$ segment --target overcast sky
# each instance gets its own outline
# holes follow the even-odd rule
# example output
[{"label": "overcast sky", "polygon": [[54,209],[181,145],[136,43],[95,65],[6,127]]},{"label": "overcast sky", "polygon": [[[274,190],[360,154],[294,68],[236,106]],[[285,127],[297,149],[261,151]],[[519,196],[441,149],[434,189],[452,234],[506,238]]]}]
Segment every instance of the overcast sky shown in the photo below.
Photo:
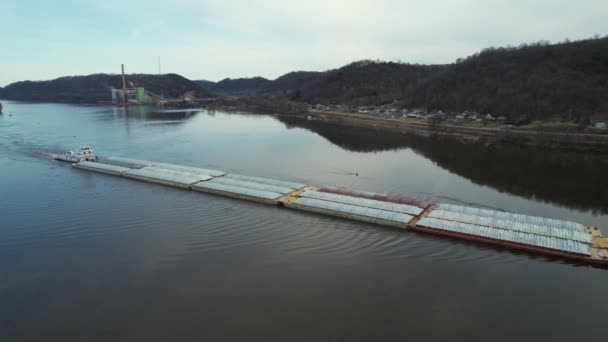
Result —
[{"label": "overcast sky", "polygon": [[79,75],[103,72],[120,73],[120,63],[126,64],[127,73],[157,73],[159,55],[163,72],[177,73],[192,79],[207,79],[216,81],[225,78],[260,76],[274,78],[293,70],[325,70],[338,67],[353,61],[367,58],[418,63],[448,63],[490,46],[516,45],[541,40],[560,41],[566,38],[575,39],[608,34],[608,0],[400,0],[310,0],[300,1],[278,0],[168,0],[163,1],[93,0],[69,1],[3,0],[0,5],[0,87],[19,80],[45,80],[67,75]]}]

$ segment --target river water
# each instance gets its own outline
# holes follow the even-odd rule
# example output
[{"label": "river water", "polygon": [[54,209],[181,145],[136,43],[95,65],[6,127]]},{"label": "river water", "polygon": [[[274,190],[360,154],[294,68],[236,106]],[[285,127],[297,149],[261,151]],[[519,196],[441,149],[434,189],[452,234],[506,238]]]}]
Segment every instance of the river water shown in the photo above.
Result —
[{"label": "river water", "polygon": [[606,158],[505,147],[486,148],[376,131],[273,116],[201,111],[156,111],[149,108],[121,108],[3,101],[5,114],[0,116],[0,341],[236,341],[251,340],[328,341],[411,340],[572,341],[590,338],[603,340],[608,312],[608,271],[524,253],[210,195],[77,170],[49,158],[49,154],[89,143],[101,155],[154,160],[307,183],[418,197],[432,201],[459,203],[572,220],[599,227],[608,234],[608,189],[605,184]]}]

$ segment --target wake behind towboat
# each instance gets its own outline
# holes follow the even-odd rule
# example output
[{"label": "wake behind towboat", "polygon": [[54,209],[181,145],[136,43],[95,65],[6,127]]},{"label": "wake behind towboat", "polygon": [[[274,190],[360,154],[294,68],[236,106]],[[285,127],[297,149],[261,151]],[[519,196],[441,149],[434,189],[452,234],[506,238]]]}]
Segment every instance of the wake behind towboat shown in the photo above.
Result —
[{"label": "wake behind towboat", "polygon": [[96,162],[98,159],[93,150],[87,145],[83,145],[77,150],[73,150],[58,154],[53,154],[53,158],[57,160],[73,163],[77,163],[85,161],[92,162]]}]

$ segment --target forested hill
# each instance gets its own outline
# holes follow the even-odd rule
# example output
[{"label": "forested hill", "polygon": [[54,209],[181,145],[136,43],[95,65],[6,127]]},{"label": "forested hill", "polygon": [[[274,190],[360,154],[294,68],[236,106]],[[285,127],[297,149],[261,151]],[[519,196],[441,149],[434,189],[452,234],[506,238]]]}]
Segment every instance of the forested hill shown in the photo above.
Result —
[{"label": "forested hill", "polygon": [[412,106],[416,105],[457,110],[474,109],[479,111],[508,115],[519,116],[527,114],[532,117],[570,116],[574,119],[599,113],[608,114],[608,44],[608,38],[598,39],[552,45],[540,43],[518,48],[491,48],[451,65],[423,80],[414,89],[404,91],[402,97]]},{"label": "forested hill", "polygon": [[457,111],[472,110],[516,117],[543,118],[565,116],[574,119],[599,114],[608,114],[608,37],[552,45],[542,42],[511,48],[489,48],[452,64],[442,65],[419,65],[374,61],[360,61],[326,72],[292,72],[272,81],[247,89],[247,93],[262,96],[316,104],[379,105],[397,101],[405,108],[425,107],[431,110]]},{"label": "forested hill", "polygon": [[[542,42],[515,47],[489,48],[451,64],[441,65],[420,65],[366,60],[352,63],[343,67],[323,72],[293,71],[272,81],[261,77],[222,80],[218,82],[192,81],[175,74],[159,75],[128,75],[127,80],[135,85],[142,86],[155,93],[162,91],[167,96],[176,97],[192,90],[200,97],[229,95],[252,98],[261,98],[265,101],[284,100],[313,104],[378,105],[397,102],[404,108],[424,107],[430,110],[459,111],[469,110],[521,118],[551,118],[559,116],[575,120],[592,116],[608,116],[608,37],[552,44]],[[79,102],[92,102],[110,100],[109,88],[121,86],[120,75],[97,74],[86,76],[64,77],[50,81],[29,81],[13,83],[0,91],[0,98],[24,100]]]},{"label": "forested hill", "polygon": [[196,83],[203,89],[217,94],[230,95],[252,95],[259,89],[263,88],[272,81],[262,77],[253,77],[251,78],[243,78],[233,79],[227,78],[218,82],[214,82],[205,80],[201,80],[193,81]]},{"label": "forested hill", "polygon": [[[76,102],[91,103],[111,100],[110,87],[121,88],[121,75],[94,74],[92,75],[63,77],[48,81],[23,81],[10,84],[0,91],[0,98],[16,100],[63,102]],[[177,74],[154,75],[144,74],[132,74],[126,76],[128,86],[143,86],[150,92],[158,94],[162,92],[165,97],[178,97],[193,90],[197,96],[205,97],[211,95],[203,90],[195,83]]]}]

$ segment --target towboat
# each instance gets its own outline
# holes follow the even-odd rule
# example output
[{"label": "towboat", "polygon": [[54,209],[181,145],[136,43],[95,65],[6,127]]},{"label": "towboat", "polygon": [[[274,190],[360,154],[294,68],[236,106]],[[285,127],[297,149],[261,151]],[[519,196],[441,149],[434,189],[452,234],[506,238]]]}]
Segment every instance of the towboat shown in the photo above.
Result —
[{"label": "towboat", "polygon": [[53,158],[57,160],[73,163],[78,163],[84,161],[95,162],[99,159],[94,153],[94,152],[88,145],[83,145],[77,150],[66,151],[66,152],[59,154],[54,154]]}]

